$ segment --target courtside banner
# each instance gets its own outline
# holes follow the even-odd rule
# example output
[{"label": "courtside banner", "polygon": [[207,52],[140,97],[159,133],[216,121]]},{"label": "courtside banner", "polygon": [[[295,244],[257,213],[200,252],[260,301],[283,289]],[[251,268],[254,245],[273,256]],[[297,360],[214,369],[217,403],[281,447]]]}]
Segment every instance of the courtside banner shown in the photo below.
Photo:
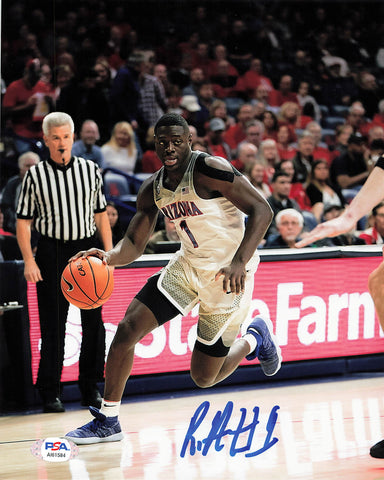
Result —
[{"label": "courtside banner", "polygon": [[[355,257],[261,262],[256,274],[251,316],[259,315],[270,318],[281,346],[284,362],[380,353],[384,352],[384,338],[375,314],[373,302],[367,287],[368,274],[383,260],[377,257]],[[190,357],[196,336],[197,307],[186,317],[177,317],[165,326],[160,327],[141,341],[136,347],[133,375],[149,374],[189,370]],[[107,351],[117,326],[123,316],[129,303],[148,278],[161,267],[148,267],[144,265],[137,268],[119,268],[114,271],[114,292],[102,309],[107,335]],[[65,351],[65,358],[62,381],[75,381],[78,377],[78,363],[81,341],[80,311],[71,305],[68,315]],[[36,380],[39,358],[40,334],[35,284],[28,284],[28,301],[29,305],[33,379]]]}]

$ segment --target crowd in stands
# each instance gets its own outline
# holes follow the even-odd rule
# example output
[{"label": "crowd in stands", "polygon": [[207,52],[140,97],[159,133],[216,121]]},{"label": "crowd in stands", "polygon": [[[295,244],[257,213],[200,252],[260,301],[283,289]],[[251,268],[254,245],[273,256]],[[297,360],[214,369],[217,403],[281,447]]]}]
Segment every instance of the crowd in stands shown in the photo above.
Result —
[{"label": "crowd in stands", "polygon": [[[2,60],[2,93],[1,228],[2,236],[14,235],[12,212],[25,168],[47,155],[41,128],[42,120],[49,111],[64,111],[74,118],[76,133],[73,154],[96,161],[102,171],[110,167],[128,177],[143,178],[162,167],[154,151],[153,126],[164,112],[175,112],[183,116],[190,125],[193,148],[224,158],[247,176],[272,207],[275,217],[261,248],[292,248],[295,240],[331,215],[339,215],[360,189],[384,149],[384,23],[384,3],[259,1],[191,2],[184,0],[116,2],[89,0],[55,0],[53,10],[42,0],[36,0],[32,7],[24,0],[3,5]],[[349,235],[327,240],[323,245],[341,245],[383,243],[384,229],[381,225],[384,208],[382,204]],[[120,216],[119,235],[125,226],[124,202],[117,191],[107,199],[115,201],[109,207]],[[158,238],[166,239],[165,225],[160,221]],[[131,197],[128,209],[135,209]]]}]

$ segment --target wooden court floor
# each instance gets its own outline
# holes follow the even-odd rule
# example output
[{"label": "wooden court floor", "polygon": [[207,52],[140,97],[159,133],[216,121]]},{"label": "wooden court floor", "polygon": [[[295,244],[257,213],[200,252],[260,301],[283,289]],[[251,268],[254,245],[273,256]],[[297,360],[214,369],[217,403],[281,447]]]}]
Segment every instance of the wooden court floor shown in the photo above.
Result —
[{"label": "wooden court floor", "polygon": [[124,399],[120,417],[125,436],[122,442],[79,447],[79,454],[71,460],[59,463],[48,462],[33,456],[30,449],[36,440],[62,436],[68,431],[90,420],[88,411],[72,405],[64,414],[26,414],[0,417],[0,478],[8,480],[92,480],[155,479],[280,480],[384,480],[384,461],[369,457],[369,447],[384,437],[384,375],[379,374],[374,376],[358,375],[340,380],[327,380],[292,383],[271,383],[253,388],[242,387],[231,390],[197,390],[188,394],[153,398],[143,397],[143,401]]}]

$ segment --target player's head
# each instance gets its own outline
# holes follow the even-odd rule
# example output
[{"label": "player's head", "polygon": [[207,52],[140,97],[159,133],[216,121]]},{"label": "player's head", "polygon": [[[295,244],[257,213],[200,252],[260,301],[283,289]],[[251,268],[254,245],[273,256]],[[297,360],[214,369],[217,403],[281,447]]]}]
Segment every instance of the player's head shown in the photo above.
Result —
[{"label": "player's head", "polygon": [[188,124],[184,118],[180,115],[172,113],[168,113],[168,114],[163,115],[158,121],[155,126],[154,131],[155,136],[156,136],[159,128],[165,126],[179,126],[183,127],[184,131],[189,134],[189,128]]}]

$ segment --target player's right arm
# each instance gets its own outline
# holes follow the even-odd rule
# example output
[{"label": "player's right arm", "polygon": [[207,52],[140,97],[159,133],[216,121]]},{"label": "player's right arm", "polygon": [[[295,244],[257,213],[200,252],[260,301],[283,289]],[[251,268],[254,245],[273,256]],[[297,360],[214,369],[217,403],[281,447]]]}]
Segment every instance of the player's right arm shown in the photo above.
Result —
[{"label": "player's right arm", "polygon": [[[367,179],[362,188],[354,198],[349,206],[345,210],[341,216],[326,222],[321,223],[314,229],[305,236],[306,237],[295,245],[298,248],[304,247],[320,239],[331,237],[348,232],[353,228],[358,220],[369,213],[384,197],[384,170],[380,167],[375,167],[370,175]],[[382,157],[384,165],[384,157]]]},{"label": "player's right arm", "polygon": [[124,236],[117,244],[114,248],[106,252],[99,249],[91,249],[84,252],[80,252],[69,260],[70,261],[81,256],[97,256],[111,266],[123,266],[131,263],[142,255],[149,240],[155,228],[158,214],[158,209],[154,201],[153,188],[153,176],[145,181],[139,191],[137,199],[137,211],[131,220]]}]

